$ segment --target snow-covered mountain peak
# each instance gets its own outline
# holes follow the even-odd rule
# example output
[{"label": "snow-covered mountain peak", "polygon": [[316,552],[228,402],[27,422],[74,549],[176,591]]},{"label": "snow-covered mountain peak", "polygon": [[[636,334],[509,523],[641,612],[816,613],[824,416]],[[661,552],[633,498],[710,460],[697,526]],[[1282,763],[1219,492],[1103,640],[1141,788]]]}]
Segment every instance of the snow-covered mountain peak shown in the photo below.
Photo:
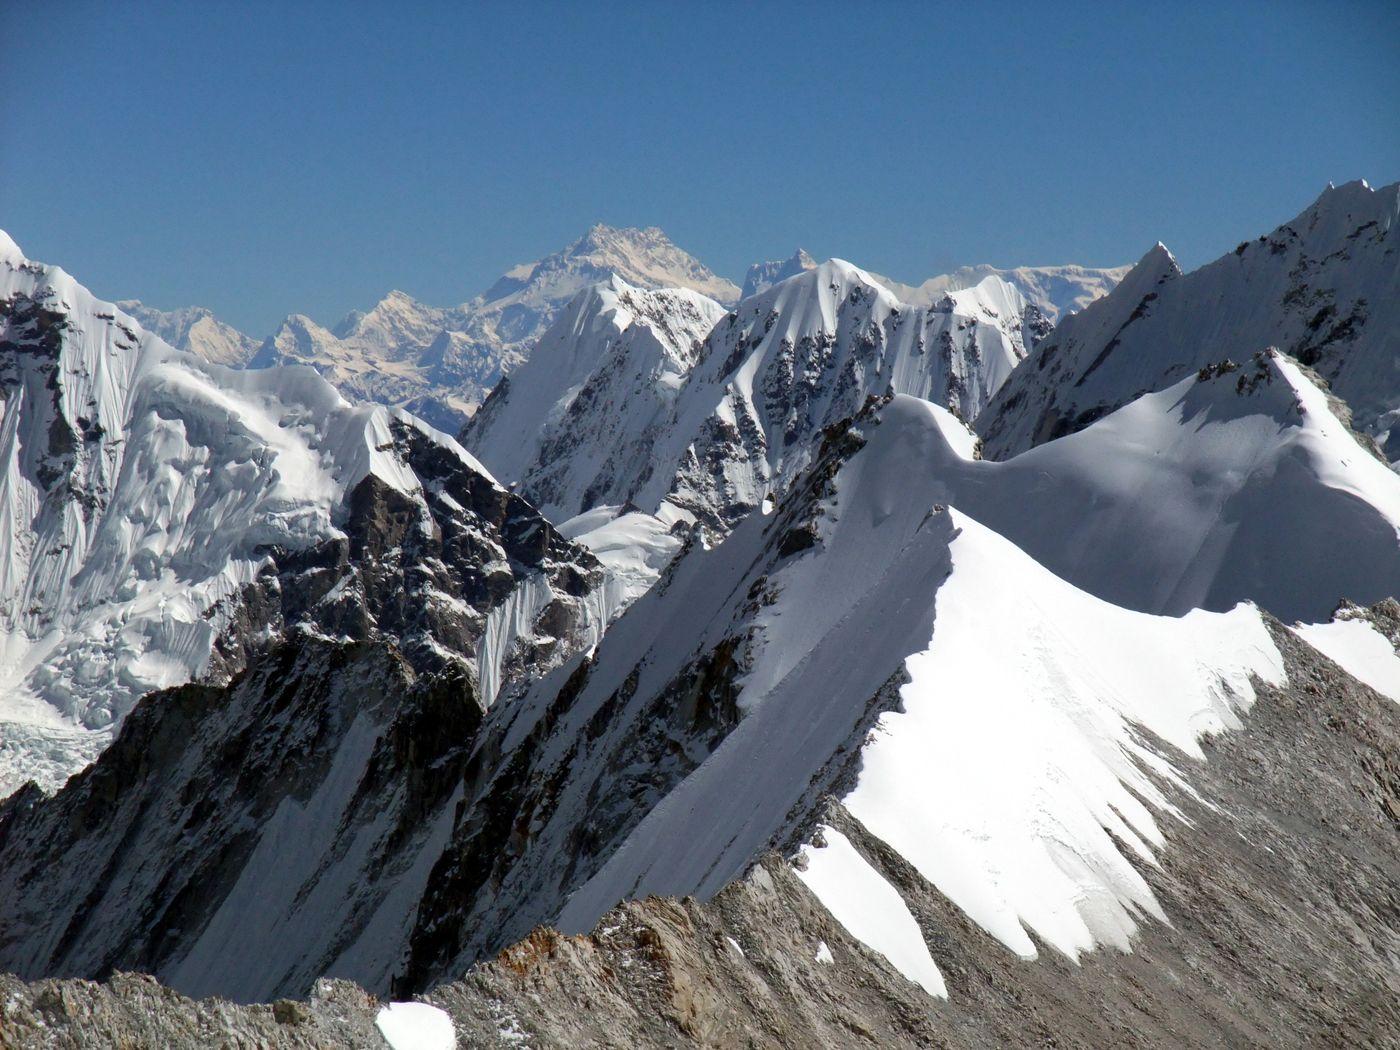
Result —
[{"label": "snow-covered mountain peak", "polygon": [[[893,293],[864,270],[843,259],[832,258],[774,284],[739,305],[735,311],[737,317],[779,315],[783,327],[772,341],[795,340],[821,330],[834,331],[842,304],[866,304],[873,315],[886,316],[901,306]],[[775,329],[765,326],[764,335],[766,341]]]},{"label": "snow-covered mountain peak", "polygon": [[135,319],[142,327],[176,348],[191,351],[212,362],[237,367],[247,364],[260,346],[257,341],[221,321],[207,308],[196,306],[186,307],[171,311],[163,311],[149,306],[137,300],[121,300],[116,305]]},{"label": "snow-covered mountain peak", "polygon": [[24,257],[22,252],[18,245],[5,230],[0,229],[0,261],[7,262],[22,261]]},{"label": "snow-covered mountain peak", "polygon": [[939,302],[941,306],[973,316],[979,311],[995,315],[999,319],[1022,319],[1031,305],[1018,287],[997,274],[991,274],[969,287],[951,290]]},{"label": "snow-covered mountain peak", "polygon": [[562,250],[531,265],[514,268],[476,303],[493,304],[512,301],[536,303],[545,300],[566,300],[585,287],[616,274],[629,283],[643,288],[687,287],[722,302],[734,302],[740,290],[675,245],[660,228],[616,228],[599,223]]},{"label": "snow-covered mountain peak", "polygon": [[1400,183],[1374,191],[1360,181],[1329,189],[1294,219],[1185,275],[1165,248],[1157,244],[1109,295],[1062,322],[1036,350],[1032,366],[1018,371],[977,422],[991,456],[1003,457],[1080,428],[1139,395],[1171,385],[1184,375],[1228,357],[1240,362],[1272,345],[1316,370],[1353,409],[1358,427],[1381,443],[1392,462],[1400,458],[1400,376],[1396,368],[1395,341],[1400,335],[1400,254],[1395,245]]},{"label": "snow-covered mountain peak", "polygon": [[458,307],[442,308],[427,305],[400,291],[391,291],[367,311],[353,311],[330,331],[302,318],[291,318],[261,346],[252,363],[255,368],[296,360],[312,365],[350,397],[406,408],[438,427],[456,432],[494,386],[526,357],[562,309],[587,288],[617,278],[637,289],[682,288],[732,301],[739,290],[673,244],[659,228],[625,229],[598,224],[562,250],[536,262],[513,267],[485,293]]},{"label": "snow-covered mountain peak", "polygon": [[951,292],[974,287],[990,276],[1000,277],[1018,290],[1028,303],[1034,306],[1051,326],[1069,314],[1081,310],[1113,289],[1128,271],[1130,267],[1094,268],[1070,264],[1066,265],[1003,269],[984,264],[962,267],[952,273],[933,277],[914,287],[881,275],[872,275],[902,301],[918,306],[926,306],[938,301]]},{"label": "snow-covered mountain peak", "polygon": [[[231,673],[267,630],[323,618],[353,635],[395,616],[405,620],[396,644],[470,667],[490,607],[511,602],[515,570],[491,534],[511,517],[551,538],[544,548],[534,540],[521,564],[553,545],[556,558],[567,546],[520,501],[512,501],[456,442],[397,409],[348,402],[310,367],[232,370],[168,345],[112,304],[97,299],[60,269],[19,259],[0,266],[0,543],[0,794],[32,775],[52,784],[83,763],[140,695],[201,676]],[[482,681],[498,682],[510,649],[553,595],[547,584],[536,588],[481,670]],[[465,603],[458,593],[482,567],[447,564],[468,555],[496,563],[495,582]],[[431,568],[402,583],[398,561],[413,549]],[[410,591],[420,591],[408,613],[377,607],[379,585],[399,604]],[[282,563],[298,565],[298,581],[277,578]],[[327,609],[318,604],[337,578],[343,585]],[[348,551],[369,543],[383,546],[348,561]],[[288,330],[314,331],[305,319],[292,318]],[[397,532],[396,545],[382,543],[376,532]],[[457,533],[450,555],[435,548]],[[436,492],[445,485],[458,490],[451,499]]]},{"label": "snow-covered mountain peak", "polygon": [[[1400,182],[1373,189],[1365,179],[1355,179],[1338,186],[1330,183],[1314,202],[1289,226],[1304,227],[1326,238],[1349,233],[1354,227],[1348,224],[1354,219],[1360,217],[1367,221],[1375,221],[1383,227],[1393,223],[1400,217]],[[1338,227],[1328,230],[1318,230],[1319,225],[1336,222]]]},{"label": "snow-covered mountain peak", "polygon": [[532,477],[522,490],[559,521],[579,513],[584,488],[598,489],[595,477],[571,477],[574,448],[589,458],[589,472],[601,471],[609,461],[626,462],[629,473],[642,470],[647,449],[631,445],[644,433],[652,435],[693,368],[703,340],[726,312],[718,303],[691,289],[642,290],[615,274],[581,291],[560,313],[523,365],[500,383],[463,431],[463,439],[501,478],[514,483]]},{"label": "snow-covered mountain peak", "polygon": [[[1133,727],[1142,726],[1195,757],[1201,735],[1238,727],[1258,679],[1277,684],[1282,661],[1257,611],[1247,606],[1175,619],[1129,611],[1082,592],[998,535],[962,502],[995,486],[1006,467],[969,459],[950,413],[919,398],[897,396],[829,429],[815,463],[766,513],[749,515],[716,547],[694,544],[606,636],[594,660],[568,679],[569,715],[551,726],[561,743],[539,748],[531,782],[551,785],[518,805],[533,816],[532,837],[493,895],[438,897],[470,951],[479,951],[503,921],[514,933],[551,918],[567,932],[588,928],[617,899],[653,893],[710,897],[768,849],[788,847],[829,792],[869,832],[894,849],[1010,949],[1030,958],[1038,952],[1024,927],[1070,957],[1105,942],[1127,950],[1139,922],[1164,912],[1130,862],[1165,845],[1158,819],[1172,810],[1155,775],[1177,776]],[[563,674],[520,701],[507,741],[530,739],[552,712]],[[612,836],[582,863],[563,846],[581,821]],[[476,835],[459,868],[467,879],[501,849],[499,837]],[[1032,492],[1057,488],[1045,467],[1019,475],[1006,515]],[[838,917],[861,909],[825,893],[842,888],[814,875],[810,885]],[[1007,660],[1004,634],[987,626],[1007,623],[1026,644]],[[1092,500],[1066,500],[1081,524],[1102,511]],[[661,776],[644,756],[652,747],[678,757]],[[677,700],[699,690],[710,699],[703,712]],[[829,266],[822,282],[856,276],[854,268]],[[1124,557],[1139,555],[1139,535],[1118,541]],[[1074,544],[1075,529],[1058,522],[1054,535]],[[813,285],[811,274],[785,286]],[[960,469],[969,483],[948,484]]]},{"label": "snow-covered mountain peak", "polygon": [[251,369],[263,368],[294,362],[290,359],[299,359],[303,363],[314,364],[324,355],[332,354],[337,342],[333,333],[304,314],[289,314],[281,323],[278,328],[263,344],[250,363]]},{"label": "snow-covered mountain peak", "polygon": [[816,267],[817,261],[804,249],[798,248],[792,256],[784,260],[772,260],[753,264],[748,268],[741,295],[741,299],[746,299],[765,290],[772,285],[793,276]]},{"label": "snow-covered mountain peak", "polygon": [[1120,293],[1115,297],[1122,302],[1132,301],[1140,302],[1142,297],[1154,293],[1160,284],[1180,276],[1182,272],[1174,256],[1164,243],[1158,241],[1144,253],[1137,263],[1128,269],[1113,291]]},{"label": "snow-covered mountain peak", "polygon": [[[532,387],[555,392],[545,407],[515,381],[525,379],[525,368],[500,386],[463,434],[463,442],[502,478],[559,521],[602,507],[630,508],[655,517],[663,534],[681,520],[696,520],[721,533],[792,481],[808,463],[824,429],[858,411],[868,397],[892,390],[924,396],[970,419],[1021,358],[1034,334],[1025,302],[1013,287],[996,277],[927,308],[906,305],[872,275],[844,260],[832,259],[780,281],[737,305],[727,316],[699,315],[682,300],[650,300],[648,306],[664,310],[650,323],[663,336],[603,354],[595,346],[581,354],[577,345],[583,317],[603,316],[602,301],[592,314],[576,301],[568,318],[536,351]],[[599,361],[580,387],[572,376],[575,362]],[[689,345],[706,324],[714,325],[697,348]]]},{"label": "snow-covered mountain peak", "polygon": [[391,290],[368,311],[353,311],[331,330],[336,339],[356,341],[388,358],[400,358],[413,353],[432,343],[443,330],[446,322],[445,311],[421,303],[402,291]]},{"label": "snow-covered mountain peak", "polygon": [[1171,274],[1178,274],[1182,272],[1173,254],[1164,243],[1158,241],[1147,251],[1134,268],[1155,272],[1159,278]]}]

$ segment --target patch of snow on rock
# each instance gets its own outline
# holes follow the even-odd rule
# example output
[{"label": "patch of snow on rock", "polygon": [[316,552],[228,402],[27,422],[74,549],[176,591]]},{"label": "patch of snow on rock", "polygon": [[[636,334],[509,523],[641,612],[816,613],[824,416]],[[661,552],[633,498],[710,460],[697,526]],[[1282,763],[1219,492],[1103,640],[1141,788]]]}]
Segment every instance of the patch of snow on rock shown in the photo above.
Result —
[{"label": "patch of snow on rock", "polygon": [[1360,681],[1393,700],[1400,702],[1400,655],[1382,633],[1364,618],[1339,618],[1327,623],[1301,624],[1292,628],[1297,635]]},{"label": "patch of snow on rock", "polygon": [[[946,982],[932,959],[917,922],[901,896],[888,881],[870,866],[844,835],[827,825],[820,828],[824,846],[804,846],[801,854],[806,866],[798,869],[799,876],[837,920],[857,939],[888,960],[902,975],[936,997],[947,998]],[[823,941],[815,960],[829,964],[834,962],[830,949]]]},{"label": "patch of snow on rock", "polygon": [[453,1050],[456,1046],[456,1031],[450,1016],[440,1008],[425,1003],[413,1002],[400,1002],[387,1004],[376,1015],[375,1024],[392,1050]]}]

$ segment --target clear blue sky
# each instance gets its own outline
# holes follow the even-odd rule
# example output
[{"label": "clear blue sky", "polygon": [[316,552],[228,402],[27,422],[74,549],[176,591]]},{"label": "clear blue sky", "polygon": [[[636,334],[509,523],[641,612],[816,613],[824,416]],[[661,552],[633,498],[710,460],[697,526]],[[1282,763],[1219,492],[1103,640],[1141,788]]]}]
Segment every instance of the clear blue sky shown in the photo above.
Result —
[{"label": "clear blue sky", "polygon": [[396,286],[438,305],[459,302],[482,290],[506,267],[562,247],[593,222],[658,226],[716,270],[738,280],[749,262],[804,246],[910,282],[964,263],[1124,263],[1161,238],[1189,268],[1301,211],[1328,181],[1400,179],[1400,3],[898,4],[538,4],[102,3],[0,0],[0,222],[32,257],[62,264],[104,298],[136,296],[164,308],[199,302],[259,337],[294,310],[328,323]]}]

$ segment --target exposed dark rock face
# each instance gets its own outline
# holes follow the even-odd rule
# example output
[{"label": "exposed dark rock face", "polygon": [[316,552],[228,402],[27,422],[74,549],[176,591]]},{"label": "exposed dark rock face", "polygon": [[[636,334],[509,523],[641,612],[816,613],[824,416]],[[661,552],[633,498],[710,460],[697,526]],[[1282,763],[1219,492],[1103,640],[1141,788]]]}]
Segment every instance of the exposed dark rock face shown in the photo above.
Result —
[{"label": "exposed dark rock face", "polygon": [[104,756],[51,800],[28,787],[0,806],[0,966],[27,975],[53,974],[104,977],[118,969],[164,974],[180,987],[255,1000],[290,988],[303,993],[319,974],[339,968],[373,982],[373,970],[393,962],[389,945],[361,944],[358,964],[338,961],[369,929],[376,915],[412,906],[393,902],[422,884],[412,862],[433,836],[432,818],[448,804],[481,714],[470,680],[445,675],[416,682],[405,660],[380,643],[339,644],[310,639],[265,652],[226,689],[188,685],[149,697],[137,706]]},{"label": "exposed dark rock face", "polygon": [[[563,937],[545,928],[427,996],[453,1017],[460,1046],[769,1046],[1394,1046],[1400,1026],[1395,962],[1400,949],[1400,853],[1395,832],[1400,815],[1400,711],[1275,624],[1274,637],[1286,660],[1290,684],[1278,690],[1263,684],[1243,729],[1211,740],[1204,764],[1175,754],[1196,792],[1170,789],[1183,819],[1167,821],[1160,867],[1139,865],[1171,922],[1143,924],[1128,955],[1101,949],[1074,963],[1043,946],[1037,960],[1021,961],[984,932],[837,807],[823,818],[842,830],[909,902],[949,989],[947,1001],[930,998],[845,932],[775,853],[709,903],[653,899],[626,904],[609,914],[590,937]],[[378,1003],[345,982],[321,982],[307,1002],[245,1007],[183,998],[139,977],[120,975],[106,985],[0,978],[0,1042],[24,1047],[203,1046],[219,1041],[270,1046],[376,1045],[370,1026]],[[817,961],[824,943],[832,962]]]},{"label": "exposed dark rock face", "polygon": [[[303,551],[269,550],[266,570],[241,596],[207,681],[144,697],[100,760],[50,800],[31,785],[0,805],[0,968],[27,975],[104,977],[117,970],[145,970],[195,994],[215,992],[245,1001],[306,992],[323,973],[344,974],[380,990],[394,977],[426,878],[448,839],[454,805],[485,714],[500,686],[544,672],[595,641],[606,613],[598,606],[602,570],[589,552],[566,541],[529,506],[416,429],[394,425],[395,451],[424,484],[418,499],[370,474],[350,494],[344,537]],[[493,616],[515,623],[512,630],[492,629]]]},{"label": "exposed dark rock face", "polygon": [[89,512],[101,502],[105,487],[98,478],[89,479],[81,468],[91,451],[89,446],[101,436],[101,428],[86,418],[68,420],[62,405],[61,353],[65,332],[71,324],[68,314],[48,300],[18,293],[0,302],[0,403],[23,396],[31,400],[40,416],[30,427],[25,446],[39,439],[43,447],[25,447],[17,463],[18,470],[31,472],[31,479],[47,500],[58,501],[73,498]]},{"label": "exposed dark rock face", "polygon": [[[363,641],[378,637],[390,639],[418,674],[452,669],[476,678],[480,664],[480,647],[488,615],[513,598],[522,582],[534,578],[547,585],[553,596],[538,616],[538,630],[514,640],[510,651],[499,654],[507,679],[527,668],[539,674],[573,651],[580,639],[601,628],[600,613],[588,601],[603,581],[602,569],[590,552],[564,539],[524,500],[503,489],[415,429],[396,422],[392,428],[395,451],[425,484],[419,500],[411,498],[371,473],[349,494],[345,538],[302,551],[267,550],[271,560],[256,583],[243,592],[233,626],[218,640],[215,666],[232,674],[271,630],[277,637],[291,629]],[[483,707],[495,696],[481,696]]]},{"label": "exposed dark rock face", "polygon": [[[630,613],[628,625],[609,637],[608,657],[577,661],[536,684],[513,705],[492,710],[469,765],[452,843],[435,868],[418,912],[399,993],[419,990],[451,975],[453,969],[490,956],[552,916],[564,900],[594,875],[649,811],[718,748],[739,722],[738,683],[748,671],[753,615],[770,599],[760,578],[744,592],[719,596],[739,604],[731,626],[697,647],[696,639],[677,640],[695,651],[675,665],[667,665],[666,645],[630,650],[626,632],[645,635],[651,617],[673,615],[664,601],[672,582],[664,576],[647,605]],[[804,551],[817,543],[818,521],[840,465],[864,443],[851,419],[827,428],[815,463],[773,517],[767,532],[767,558],[776,564],[796,554],[791,536],[805,537]],[[871,398],[861,419],[871,420],[883,400]],[[702,633],[707,621],[701,616],[692,627]]]}]

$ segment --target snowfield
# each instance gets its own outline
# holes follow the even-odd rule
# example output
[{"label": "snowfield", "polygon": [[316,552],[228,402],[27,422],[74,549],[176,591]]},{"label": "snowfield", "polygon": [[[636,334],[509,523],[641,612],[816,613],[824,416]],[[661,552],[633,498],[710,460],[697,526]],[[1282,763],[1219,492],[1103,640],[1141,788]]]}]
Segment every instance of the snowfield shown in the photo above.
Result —
[{"label": "snowfield", "polygon": [[457,1044],[455,1027],[447,1012],[429,1004],[414,1002],[389,1003],[380,1010],[375,1019],[376,1026],[392,1050],[453,1050]]}]

